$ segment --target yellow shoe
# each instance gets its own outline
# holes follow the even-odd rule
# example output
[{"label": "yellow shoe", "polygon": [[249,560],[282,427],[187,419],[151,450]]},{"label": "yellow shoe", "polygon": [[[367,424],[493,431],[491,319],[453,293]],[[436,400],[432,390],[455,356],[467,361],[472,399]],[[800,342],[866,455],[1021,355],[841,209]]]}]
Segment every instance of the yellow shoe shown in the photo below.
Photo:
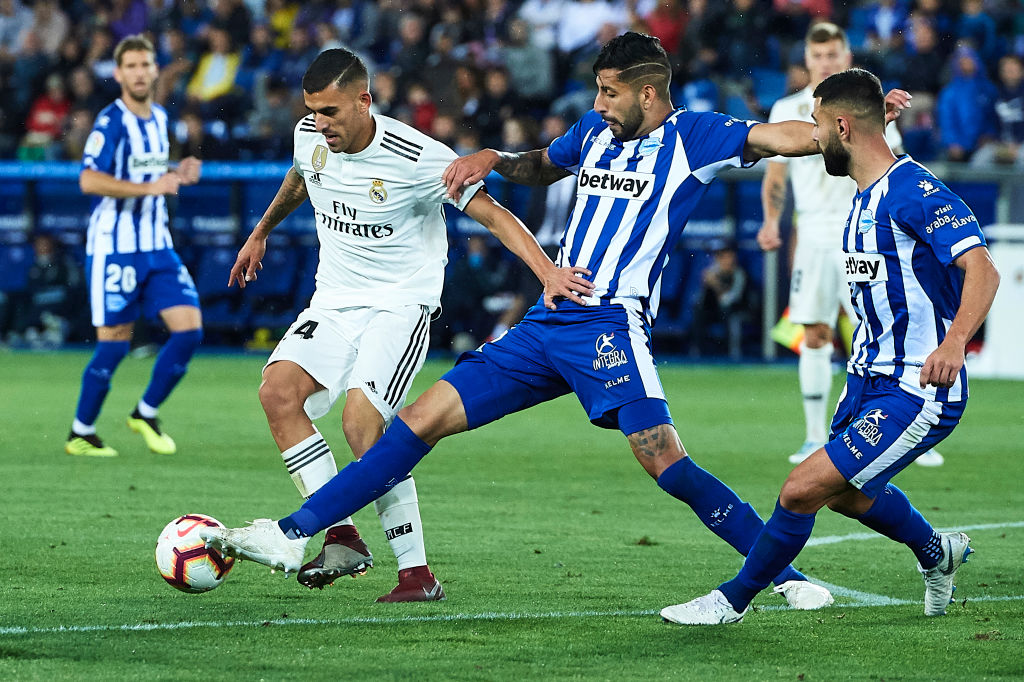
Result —
[{"label": "yellow shoe", "polygon": [[105,445],[99,437],[95,434],[83,436],[70,432],[65,447],[66,454],[77,456],[110,457],[118,456],[118,452],[113,448]]},{"label": "yellow shoe", "polygon": [[147,446],[153,453],[169,455],[176,453],[176,446],[172,438],[160,430],[158,420],[154,418],[144,418],[135,411],[126,420],[127,425],[132,431],[141,434]]}]

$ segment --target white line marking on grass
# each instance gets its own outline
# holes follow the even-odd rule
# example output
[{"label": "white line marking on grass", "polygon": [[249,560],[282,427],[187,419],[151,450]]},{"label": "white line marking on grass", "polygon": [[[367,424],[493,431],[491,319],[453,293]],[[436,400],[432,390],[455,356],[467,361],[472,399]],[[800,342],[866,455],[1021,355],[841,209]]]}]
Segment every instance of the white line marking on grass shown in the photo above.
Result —
[{"label": "white line marking on grass", "polygon": [[[631,611],[578,611],[530,613],[498,612],[443,614],[427,616],[357,617],[334,619],[314,619],[296,618],[255,621],[214,621],[206,622],[188,621],[173,623],[148,623],[113,625],[98,625],[43,627],[0,627],[0,636],[110,632],[131,632],[168,631],[204,628],[248,628],[278,626],[323,626],[401,624],[406,623],[430,623],[519,620],[568,619],[604,617],[645,617],[659,614],[659,610],[635,610]],[[862,603],[838,604],[832,608],[859,608],[883,605],[910,605],[920,603],[914,600],[890,599],[886,604]],[[982,596],[966,600],[969,602],[991,602],[1024,601],[1024,595],[1007,596]],[[770,611],[791,610],[788,606],[770,605],[757,608]]]},{"label": "white line marking on grass", "polygon": [[[887,539],[882,534],[872,532],[870,533],[856,533],[810,538],[805,547],[826,545],[855,540],[864,540]],[[945,529],[937,529],[941,532],[956,531],[991,530],[1006,528],[1019,528],[1024,527],[1024,521],[990,524],[978,524]]]}]

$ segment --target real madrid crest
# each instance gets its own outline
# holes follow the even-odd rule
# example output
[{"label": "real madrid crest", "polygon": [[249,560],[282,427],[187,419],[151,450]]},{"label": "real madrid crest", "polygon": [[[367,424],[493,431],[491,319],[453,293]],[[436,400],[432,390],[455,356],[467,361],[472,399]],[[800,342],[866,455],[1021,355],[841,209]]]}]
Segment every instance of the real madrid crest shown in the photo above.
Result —
[{"label": "real madrid crest", "polygon": [[320,172],[326,165],[328,151],[327,147],[321,145],[317,145],[314,150],[312,156],[311,161],[314,172]]},{"label": "real madrid crest", "polygon": [[387,190],[383,187],[383,180],[377,179],[372,181],[372,185],[369,191],[369,196],[372,201],[376,203],[381,204],[387,200],[388,196]]}]

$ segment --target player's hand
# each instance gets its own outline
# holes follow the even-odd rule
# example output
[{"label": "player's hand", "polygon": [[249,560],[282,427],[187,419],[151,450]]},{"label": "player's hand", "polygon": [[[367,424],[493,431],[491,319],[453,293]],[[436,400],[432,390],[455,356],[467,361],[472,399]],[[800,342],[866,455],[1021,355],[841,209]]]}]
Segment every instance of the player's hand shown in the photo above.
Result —
[{"label": "player's hand", "polygon": [[898,89],[889,90],[885,97],[886,113],[886,123],[890,123],[899,117],[902,110],[911,107],[910,100],[912,97],[911,93]]},{"label": "player's hand", "polygon": [[544,304],[547,309],[555,310],[557,300],[567,299],[583,306],[587,305],[584,297],[589,296],[595,287],[593,283],[583,277],[592,275],[590,270],[578,266],[554,268],[547,277],[544,283]]},{"label": "player's hand", "polygon": [[177,195],[181,181],[181,177],[175,172],[168,172],[149,184],[151,195]]},{"label": "player's hand", "polygon": [[500,159],[498,153],[490,149],[486,149],[470,155],[456,159],[445,170],[442,175],[442,179],[446,186],[448,198],[458,201],[465,187],[482,180],[488,175]]},{"label": "player's hand", "polygon": [[183,185],[195,185],[199,180],[201,175],[202,161],[193,156],[189,156],[179,162],[176,171],[180,178]]},{"label": "player's hand", "polygon": [[263,269],[261,260],[266,251],[266,240],[250,237],[240,249],[236,261],[231,270],[228,283],[229,288],[237,281],[239,288],[244,289],[247,282],[254,281],[258,278],[257,272]]},{"label": "player's hand", "polygon": [[965,356],[964,349],[957,344],[944,342],[928,356],[921,371],[919,383],[922,389],[930,385],[942,388],[952,387],[965,362]]},{"label": "player's hand", "polygon": [[779,226],[777,223],[765,221],[757,234],[756,239],[759,246],[765,251],[772,251],[781,247],[782,243]]}]

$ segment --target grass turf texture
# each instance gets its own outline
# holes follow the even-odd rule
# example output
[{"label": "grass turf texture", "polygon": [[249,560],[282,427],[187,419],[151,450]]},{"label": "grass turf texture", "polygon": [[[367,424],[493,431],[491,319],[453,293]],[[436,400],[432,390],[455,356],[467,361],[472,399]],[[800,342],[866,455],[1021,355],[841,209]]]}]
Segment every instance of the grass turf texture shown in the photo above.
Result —
[{"label": "grass turf texture", "polygon": [[[662,493],[635,463],[621,434],[591,427],[575,399],[567,397],[442,443],[416,470],[429,559],[449,597],[444,603],[374,604],[395,582],[395,563],[370,507],[355,517],[374,554],[377,567],[357,580],[344,579],[322,592],[310,591],[253,563],[238,563],[222,587],[200,596],[176,592],[159,577],[152,556],[157,533],[176,514],[206,512],[232,527],[259,516],[280,517],[299,504],[270,436],[256,396],[262,357],[200,355],[160,416],[180,447],[177,456],[154,456],[123,424],[148,379],[151,361],[125,360],[98,423],[100,435],[122,454],[109,460],[68,457],[62,450],[87,353],[2,354],[0,455],[4,514],[0,546],[0,679],[320,679],[325,676],[367,679],[573,679],[854,680],[1022,679],[1022,577],[1024,404],[1020,383],[977,380],[964,422],[941,449],[948,463],[938,470],[912,466],[896,480],[938,528],[1016,523],[970,532],[978,552],[960,573],[956,602],[943,619],[922,616],[922,582],[910,551],[882,538],[855,539],[805,548],[797,567],[830,584],[911,603],[872,606],[868,597],[837,596],[837,605],[817,613],[785,610],[780,597],[764,592],[743,624],[717,628],[682,628],[661,622],[657,609],[703,594],[739,569],[740,557],[701,525],[686,506]],[[694,459],[729,483],[763,514],[769,513],[789,467],[785,458],[803,439],[794,367],[707,367],[665,362],[661,371],[680,436]],[[823,510],[811,539],[862,533],[863,526]],[[318,424],[343,464],[347,458],[337,410]],[[429,361],[411,393],[417,395],[450,364]]]}]

